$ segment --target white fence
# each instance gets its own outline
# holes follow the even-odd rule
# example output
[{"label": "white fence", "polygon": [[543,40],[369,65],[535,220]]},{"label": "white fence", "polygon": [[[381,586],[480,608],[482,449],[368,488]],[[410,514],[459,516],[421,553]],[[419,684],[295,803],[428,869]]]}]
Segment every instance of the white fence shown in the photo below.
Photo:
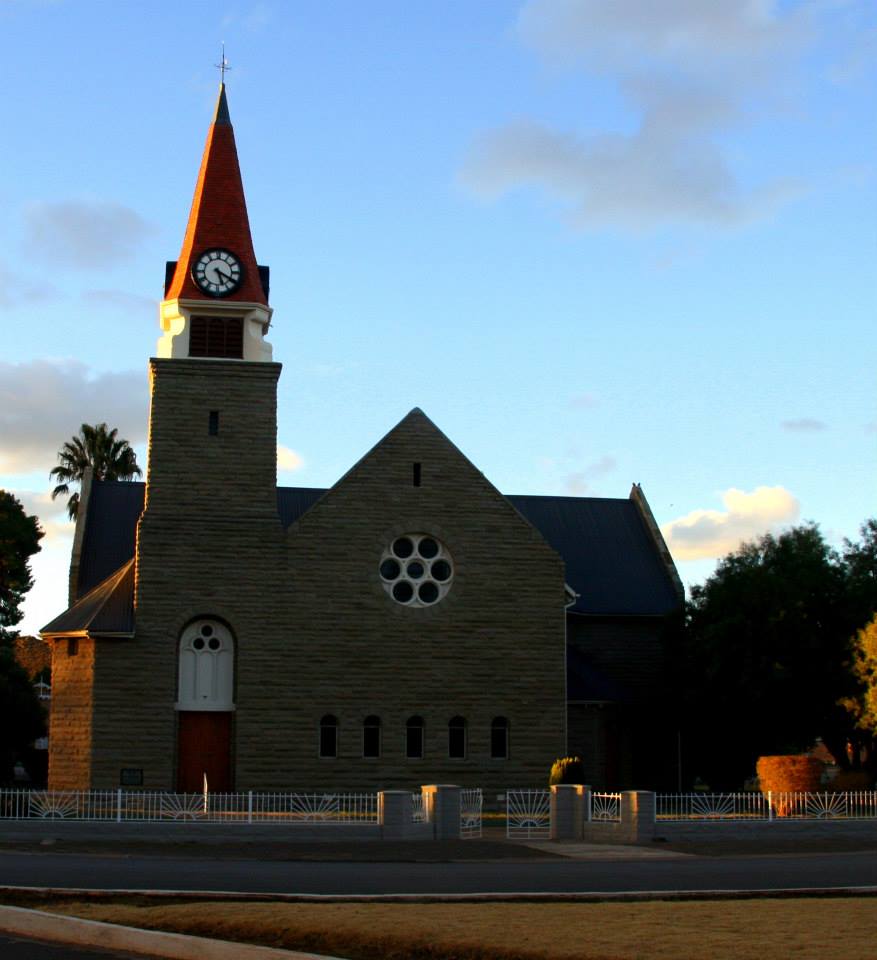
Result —
[{"label": "white fence", "polygon": [[588,819],[594,822],[621,822],[621,792],[609,793],[592,792],[591,797],[591,805]]},{"label": "white fence", "polygon": [[314,793],[177,793],[115,790],[97,791],[39,791],[2,789],[0,793],[0,819],[58,819],[100,821],[193,821],[247,823],[324,823],[377,824],[377,793],[318,794]]},{"label": "white fence", "polygon": [[877,791],[833,792],[752,792],[736,793],[656,794],[655,819],[662,821],[721,821],[734,820],[743,821],[785,819],[877,819]]},{"label": "white fence", "polygon": [[460,835],[462,839],[476,839],[482,837],[482,818],[483,794],[480,788],[469,789],[463,788],[461,792],[461,812]]},{"label": "white fence", "polygon": [[543,789],[514,789],[506,791],[506,835],[510,838],[549,838],[551,833],[550,802],[550,791]]}]

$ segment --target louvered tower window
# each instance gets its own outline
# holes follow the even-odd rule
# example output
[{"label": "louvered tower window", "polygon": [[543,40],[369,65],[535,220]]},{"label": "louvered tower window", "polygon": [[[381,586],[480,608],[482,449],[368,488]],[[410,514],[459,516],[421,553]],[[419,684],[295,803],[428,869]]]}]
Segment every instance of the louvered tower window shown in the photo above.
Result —
[{"label": "louvered tower window", "polygon": [[239,317],[208,317],[192,316],[190,322],[189,357],[205,357],[239,359],[243,359],[243,320]]}]

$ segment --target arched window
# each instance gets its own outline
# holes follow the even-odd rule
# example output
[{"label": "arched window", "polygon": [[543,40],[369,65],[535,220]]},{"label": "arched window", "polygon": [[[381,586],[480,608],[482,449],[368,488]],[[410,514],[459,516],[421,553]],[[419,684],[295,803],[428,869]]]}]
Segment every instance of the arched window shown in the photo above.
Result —
[{"label": "arched window", "polygon": [[188,711],[230,711],[234,709],[234,643],[231,633],[226,626],[216,620],[199,620],[190,624],[183,632],[179,648],[179,676],[177,709]]},{"label": "arched window", "polygon": [[338,723],[337,719],[334,715],[328,714],[322,717],[320,721],[319,732],[319,758],[337,758]]},{"label": "arched window", "polygon": [[467,750],[467,726],[465,718],[459,716],[455,716],[448,722],[448,757],[454,759],[465,759]]},{"label": "arched window", "polygon": [[421,759],[424,755],[424,721],[422,717],[418,716],[411,716],[406,723],[406,758],[411,759]]},{"label": "arched window", "polygon": [[509,721],[504,717],[495,717],[491,723],[490,750],[490,755],[492,759],[507,759],[509,755]]},{"label": "arched window", "polygon": [[363,757],[368,758],[377,758],[381,756],[381,721],[379,716],[371,715],[366,717],[363,723]]}]

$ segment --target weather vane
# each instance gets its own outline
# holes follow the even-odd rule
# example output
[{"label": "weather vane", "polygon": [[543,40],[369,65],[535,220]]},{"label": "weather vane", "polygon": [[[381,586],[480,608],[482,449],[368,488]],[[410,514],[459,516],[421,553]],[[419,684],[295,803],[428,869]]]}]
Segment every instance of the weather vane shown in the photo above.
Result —
[{"label": "weather vane", "polygon": [[221,43],[221,58],[220,63],[215,65],[220,70],[221,80],[221,84],[224,84],[225,73],[232,69],[228,66],[228,62],[225,55],[225,51],[224,42]]}]

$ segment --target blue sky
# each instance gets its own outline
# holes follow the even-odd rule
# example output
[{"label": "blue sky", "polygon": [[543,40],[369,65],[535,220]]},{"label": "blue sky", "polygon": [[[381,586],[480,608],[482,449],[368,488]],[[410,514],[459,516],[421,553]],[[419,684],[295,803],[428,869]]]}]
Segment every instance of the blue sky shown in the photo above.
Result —
[{"label": "blue sky", "polygon": [[687,583],[703,581],[721,555],[746,538],[813,519],[837,546],[875,512],[875,203],[877,12],[866,0],[779,3],[757,0],[550,0],[201,3],[0,0],[4,55],[4,150],[0,159],[0,313],[5,334],[0,364],[0,485],[16,493],[47,530],[22,628],[33,632],[64,607],[72,526],[47,495],[56,450],[84,421],[116,424],[145,460],[147,358],[154,353],[165,260],[177,258],[218,82],[219,43],[228,45],[228,90],[257,256],[272,267],[273,353],[283,365],[278,406],[283,485],[329,486],[413,406],[420,406],[503,492],[623,497],[640,481]]}]

